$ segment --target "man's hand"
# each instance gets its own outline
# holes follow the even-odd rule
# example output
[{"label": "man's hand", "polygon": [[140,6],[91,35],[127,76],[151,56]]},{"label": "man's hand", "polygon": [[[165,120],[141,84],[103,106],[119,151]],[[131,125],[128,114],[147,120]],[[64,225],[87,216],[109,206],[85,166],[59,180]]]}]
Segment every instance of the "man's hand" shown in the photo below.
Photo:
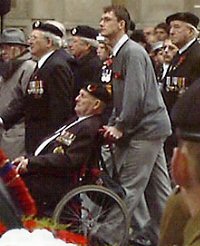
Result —
[{"label": "man's hand", "polygon": [[103,134],[104,138],[109,139],[107,140],[112,140],[114,141],[119,139],[123,136],[123,132],[122,132],[115,127],[113,126],[103,126]]},{"label": "man's hand", "polygon": [[28,159],[23,156],[21,156],[17,158],[12,162],[16,167],[17,172],[20,174],[24,173],[28,171],[27,168],[28,163]]}]

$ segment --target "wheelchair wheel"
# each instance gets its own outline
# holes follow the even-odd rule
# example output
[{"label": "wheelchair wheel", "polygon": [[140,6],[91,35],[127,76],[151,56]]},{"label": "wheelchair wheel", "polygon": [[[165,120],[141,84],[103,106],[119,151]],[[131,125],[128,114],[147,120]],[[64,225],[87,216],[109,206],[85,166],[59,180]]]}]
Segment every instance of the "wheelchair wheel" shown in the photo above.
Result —
[{"label": "wheelchair wheel", "polygon": [[[126,206],[122,199],[112,191],[104,187],[96,185],[86,185],[78,187],[72,190],[63,197],[56,207],[53,214],[53,218],[55,222],[64,224],[63,223],[68,225],[67,230],[84,235],[89,241],[89,245],[101,246],[106,245],[124,246],[127,245],[129,228],[129,221]],[[116,238],[112,238],[112,242],[108,240],[110,240],[111,235],[116,235]],[[114,210],[117,211],[113,214],[112,214]]]}]

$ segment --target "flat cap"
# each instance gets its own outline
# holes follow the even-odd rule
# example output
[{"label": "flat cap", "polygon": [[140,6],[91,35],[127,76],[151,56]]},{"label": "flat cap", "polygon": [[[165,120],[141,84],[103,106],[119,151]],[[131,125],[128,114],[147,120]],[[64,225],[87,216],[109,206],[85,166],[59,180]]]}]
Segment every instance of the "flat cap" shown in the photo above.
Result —
[{"label": "flat cap", "polygon": [[63,32],[56,26],[52,24],[48,23],[44,23],[40,21],[35,21],[32,26],[33,31],[35,29],[37,29],[43,31],[52,33],[53,34],[62,38],[63,36]]},{"label": "flat cap", "polygon": [[107,89],[106,86],[103,85],[99,83],[100,84],[94,83],[89,83],[91,84],[87,84],[83,89],[88,92],[93,96],[97,98],[105,103],[109,103],[110,102],[112,97],[111,96],[111,95]]},{"label": "flat cap", "polygon": [[96,40],[96,38],[98,35],[98,31],[95,29],[89,26],[85,25],[78,25],[78,26],[72,29],[71,28],[71,32],[72,36],[78,36],[90,39]]},{"label": "flat cap", "polygon": [[169,25],[171,21],[173,21],[177,20],[182,21],[188,23],[197,28],[197,27],[199,23],[199,18],[195,15],[193,13],[187,12],[178,12],[176,13],[171,15],[166,18],[166,23]]},{"label": "flat cap", "polygon": [[177,101],[172,109],[171,116],[172,122],[175,126],[176,127],[178,136],[182,138],[183,139],[194,141],[200,141],[200,79],[199,79],[194,82],[193,83],[189,88]]}]

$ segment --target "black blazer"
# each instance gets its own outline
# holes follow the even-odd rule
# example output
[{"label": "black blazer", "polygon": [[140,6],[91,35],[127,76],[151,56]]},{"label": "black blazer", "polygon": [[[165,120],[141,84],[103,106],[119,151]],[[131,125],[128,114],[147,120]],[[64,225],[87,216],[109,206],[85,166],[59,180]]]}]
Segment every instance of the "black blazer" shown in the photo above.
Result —
[{"label": "black blazer", "polygon": [[172,111],[171,110],[179,95],[179,92],[171,91],[170,92],[167,88],[167,77],[173,78],[174,77],[184,77],[186,82],[186,87],[189,87],[196,79],[200,77],[200,45],[198,41],[196,40],[195,42],[191,44],[192,45],[180,55],[176,55],[172,61],[172,62],[164,79],[163,95],[168,111]]},{"label": "black blazer", "polygon": [[100,116],[92,116],[76,124],[63,132],[71,136],[72,141],[65,143],[59,140],[59,137],[63,131],[59,131],[59,136],[55,133],[49,137],[56,135],[57,137],[50,142],[41,152],[38,156],[33,156],[29,158],[28,171],[23,177],[31,192],[36,201],[38,208],[39,206],[40,214],[44,210],[52,208],[52,210],[61,198],[68,190],[74,178],[73,174],[74,172],[78,173],[82,165],[85,164],[89,168],[98,164],[100,152],[99,129],[102,125],[102,121]]},{"label": "black blazer", "polygon": [[26,127],[25,138],[25,145],[27,153],[32,153],[40,141],[71,117],[73,102],[73,96],[74,84],[73,75],[68,64],[68,56],[66,52],[66,56],[63,50],[57,50],[47,59],[40,69],[39,69],[32,75],[28,85],[25,97],[19,93],[18,99],[12,102],[8,109],[6,109],[2,116],[6,128],[13,124],[16,120],[25,115],[25,123]]}]

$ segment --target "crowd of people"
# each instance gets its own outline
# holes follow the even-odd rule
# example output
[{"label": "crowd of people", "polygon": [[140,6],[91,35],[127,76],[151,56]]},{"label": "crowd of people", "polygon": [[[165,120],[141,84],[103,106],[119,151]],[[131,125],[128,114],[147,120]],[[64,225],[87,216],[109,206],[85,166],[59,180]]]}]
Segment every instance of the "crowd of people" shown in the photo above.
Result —
[{"label": "crowd of people", "polygon": [[[115,148],[114,152],[120,182],[126,193],[125,201],[131,221],[129,245],[144,246],[198,245],[198,238],[191,228],[199,223],[198,214],[200,207],[197,203],[199,198],[199,148],[200,136],[198,107],[200,102],[198,97],[200,72],[200,45],[198,39],[198,30],[199,18],[191,12],[180,12],[172,14],[154,27],[146,27],[141,30],[137,29],[126,8],[117,4],[104,7],[98,29],[81,24],[73,28],[66,34],[66,29],[62,23],[50,20],[45,22],[37,21],[33,23],[31,32],[27,40],[24,32],[18,28],[4,28],[0,38],[1,59],[0,64],[0,148],[4,150],[10,159],[19,164],[21,173],[38,205],[40,216],[53,209],[65,192],[64,187],[68,187],[71,180],[67,178],[70,171],[78,170],[83,162],[89,166],[98,162],[100,151],[103,157],[108,154],[106,147],[99,148],[99,129],[102,129],[104,138],[113,140]],[[109,235],[109,226],[99,233],[103,235],[102,242],[112,245],[116,237],[120,237],[120,228],[116,228],[117,234]],[[179,218],[185,218],[181,223],[173,224],[174,216],[177,209]],[[107,216],[117,216],[117,209],[113,209]],[[171,193],[175,185],[180,185],[179,192]],[[107,155],[106,161],[110,171],[112,163]]]}]

